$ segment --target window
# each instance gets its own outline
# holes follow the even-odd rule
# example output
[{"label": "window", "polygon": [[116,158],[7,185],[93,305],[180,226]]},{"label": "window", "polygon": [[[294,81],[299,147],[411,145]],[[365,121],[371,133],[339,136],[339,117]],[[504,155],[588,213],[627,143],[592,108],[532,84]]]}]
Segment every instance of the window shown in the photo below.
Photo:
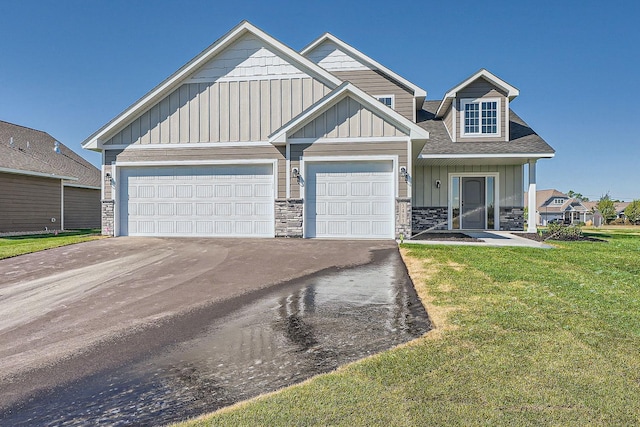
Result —
[{"label": "window", "polygon": [[376,95],[375,98],[385,105],[393,109],[394,109],[394,95]]},{"label": "window", "polygon": [[461,124],[463,136],[499,136],[500,132],[499,121],[499,110],[500,104],[499,99],[463,99],[461,102],[461,111],[462,117]]},{"label": "window", "polygon": [[552,202],[552,204],[556,205],[560,205],[564,204],[565,200],[566,199],[560,198],[554,198]]}]

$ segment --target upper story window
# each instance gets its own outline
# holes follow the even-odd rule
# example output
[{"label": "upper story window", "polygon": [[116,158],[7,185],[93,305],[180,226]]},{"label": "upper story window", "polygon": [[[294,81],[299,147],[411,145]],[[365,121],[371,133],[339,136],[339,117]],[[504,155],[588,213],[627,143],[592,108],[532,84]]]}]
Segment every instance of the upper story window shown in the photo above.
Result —
[{"label": "upper story window", "polygon": [[552,204],[558,205],[562,205],[565,201],[565,199],[561,198],[554,198],[552,202]]},{"label": "upper story window", "polygon": [[462,136],[500,136],[500,100],[496,98],[481,98],[479,99],[465,99],[461,100],[461,119]]},{"label": "upper story window", "polygon": [[393,109],[395,108],[394,101],[394,95],[377,95],[374,97],[385,105]]}]

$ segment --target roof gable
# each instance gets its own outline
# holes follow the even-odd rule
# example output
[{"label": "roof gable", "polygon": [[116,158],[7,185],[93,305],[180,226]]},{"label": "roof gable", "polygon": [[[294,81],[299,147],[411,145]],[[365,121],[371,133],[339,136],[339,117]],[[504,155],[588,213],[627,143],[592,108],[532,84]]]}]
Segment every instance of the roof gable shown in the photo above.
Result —
[{"label": "roof gable", "polygon": [[[145,111],[161,100],[178,87],[193,77],[202,79],[213,78],[218,74],[225,76],[230,73],[234,61],[244,65],[243,70],[263,67],[259,62],[264,58],[266,64],[268,56],[273,60],[272,54],[276,54],[283,60],[275,66],[287,72],[293,72],[289,66],[293,66],[302,72],[316,78],[331,88],[335,88],[341,84],[341,80],[287,46],[270,36],[247,21],[243,21],[174,73],[116,117],[85,140],[82,144],[85,149],[101,150],[100,144],[104,139],[108,139]],[[237,41],[253,47],[239,57],[228,56],[221,61],[216,62],[215,58],[224,53],[226,49],[235,45]],[[261,47],[252,53],[257,46]],[[212,67],[206,68],[207,64]]]},{"label": "roof gable", "polygon": [[[349,82],[346,82],[302,113],[290,121],[268,138],[270,142],[276,144],[286,143],[289,138],[304,136],[304,128],[325,113],[334,107],[340,108],[340,103],[347,108],[352,108],[351,112],[360,111],[367,111],[379,118],[394,128],[394,133],[398,132],[401,134],[408,135],[410,139],[417,141],[426,141],[429,137],[429,133],[392,109],[384,105]],[[341,121],[336,113],[336,126]],[[349,99],[346,104],[342,101]],[[317,133],[312,137],[318,137]],[[347,115],[351,114],[347,110]],[[302,129],[302,134],[298,133]]]},{"label": "roof gable", "polygon": [[436,117],[440,118],[444,116],[452,102],[458,95],[458,93],[479,79],[483,79],[492,85],[496,86],[500,91],[504,92],[510,101],[519,95],[519,90],[485,69],[481,69],[451,89],[446,93],[436,112]]},{"label": "roof gable", "polygon": [[[427,92],[391,70],[333,35],[329,33],[325,33],[302,50],[301,54],[329,70],[334,71],[357,69],[367,69],[380,71],[413,91],[415,97],[422,101],[426,98]],[[351,68],[339,68],[341,67],[353,67]]]}]

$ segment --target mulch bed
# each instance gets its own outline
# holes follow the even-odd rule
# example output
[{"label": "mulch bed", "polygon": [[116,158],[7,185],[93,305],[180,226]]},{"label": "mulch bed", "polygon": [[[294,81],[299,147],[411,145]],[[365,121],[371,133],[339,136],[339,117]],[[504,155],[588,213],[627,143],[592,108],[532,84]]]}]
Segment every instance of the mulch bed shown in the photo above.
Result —
[{"label": "mulch bed", "polygon": [[594,237],[584,235],[580,237],[572,237],[570,238],[561,236],[557,236],[553,238],[549,239],[549,236],[546,232],[541,235],[537,233],[517,233],[517,236],[527,238],[534,241],[543,242],[547,240],[564,241],[583,241],[602,242],[606,242],[606,240],[601,239]]},{"label": "mulch bed", "polygon": [[462,233],[450,232],[452,233],[428,233],[418,234],[413,236],[408,240],[417,240],[440,241],[452,241],[475,242],[482,242],[482,240],[472,237]]}]

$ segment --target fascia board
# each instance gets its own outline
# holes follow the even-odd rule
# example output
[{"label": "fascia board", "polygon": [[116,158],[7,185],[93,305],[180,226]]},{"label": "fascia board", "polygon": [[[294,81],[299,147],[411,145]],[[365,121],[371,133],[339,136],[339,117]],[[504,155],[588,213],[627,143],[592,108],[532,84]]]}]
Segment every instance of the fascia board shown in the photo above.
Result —
[{"label": "fascia board", "polygon": [[338,38],[330,33],[326,33],[324,34],[301,50],[301,55],[305,56],[323,42],[327,40],[334,43],[369,66],[370,68],[377,69],[388,75],[414,91],[414,97],[419,98],[426,98],[427,94],[426,90],[419,87],[391,70],[365,54]]},{"label": "fascia board", "polygon": [[343,81],[327,71],[253,25],[247,21],[243,21],[211,45],[133,104],[81,143],[83,148],[97,150],[101,148],[98,140],[108,139],[109,133],[126,125],[133,120],[143,111],[168,94],[201,65],[212,59],[221,51],[240,37],[248,32],[253,34],[295,63],[308,70],[326,84],[334,88],[340,85]]},{"label": "fascia board", "polygon": [[47,178],[66,180],[74,181],[78,181],[78,178],[40,172],[31,171],[16,169],[0,167],[0,172],[14,174]]},{"label": "fascia board", "polygon": [[421,154],[419,158],[428,159],[458,159],[491,158],[527,158],[532,159],[549,158],[553,158],[555,155],[555,153],[507,153],[503,154]]}]

